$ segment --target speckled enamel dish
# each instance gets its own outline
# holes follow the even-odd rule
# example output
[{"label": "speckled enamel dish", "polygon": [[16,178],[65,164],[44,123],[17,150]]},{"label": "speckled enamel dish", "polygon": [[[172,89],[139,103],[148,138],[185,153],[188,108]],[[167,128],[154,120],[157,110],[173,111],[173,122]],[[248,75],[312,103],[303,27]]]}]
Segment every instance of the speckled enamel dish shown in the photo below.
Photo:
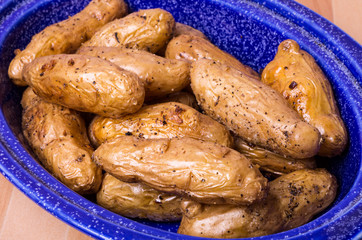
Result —
[{"label": "speckled enamel dish", "polygon": [[[170,11],[177,21],[188,24],[204,32],[216,45],[237,57],[244,63],[259,71],[274,57],[279,43],[283,40],[289,38],[296,40],[302,48],[314,56],[330,80],[343,118],[348,128],[350,140],[348,148],[342,156],[326,161],[321,161],[320,165],[326,167],[337,176],[340,185],[337,199],[334,204],[312,221],[296,229],[255,239],[343,239],[362,238],[362,172],[361,168],[362,152],[362,70],[361,66],[362,52],[361,46],[331,23],[291,0],[137,0],[128,2],[132,10],[160,7]],[[21,112],[20,99],[23,89],[13,86],[7,75],[7,69],[16,48],[24,48],[32,36],[48,25],[73,15],[85,6],[90,0],[5,0],[0,3],[0,54],[1,58],[0,73],[0,102],[1,106],[0,117],[0,171],[16,186],[38,204],[63,221],[96,238],[105,239],[202,239],[176,234],[178,223],[156,223],[148,221],[137,221],[128,219],[110,212],[70,190],[52,176],[38,164],[26,150],[20,128]]]}]

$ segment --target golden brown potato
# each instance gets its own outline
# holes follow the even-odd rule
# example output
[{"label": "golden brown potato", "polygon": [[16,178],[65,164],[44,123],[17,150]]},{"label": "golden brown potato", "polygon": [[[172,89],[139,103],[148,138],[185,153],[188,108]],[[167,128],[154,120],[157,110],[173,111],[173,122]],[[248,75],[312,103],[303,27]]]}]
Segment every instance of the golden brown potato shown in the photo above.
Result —
[{"label": "golden brown potato", "polygon": [[137,74],[144,84],[146,97],[147,100],[163,97],[171,93],[180,91],[190,84],[190,64],[184,61],[166,59],[145,51],[134,49],[128,49],[124,47],[81,47],[77,53],[83,55],[98,57],[109,61],[124,69]]},{"label": "golden brown potato", "polygon": [[72,110],[58,105],[45,102],[40,98],[29,88],[24,93],[21,103],[23,108],[22,125],[24,136],[38,158],[48,171],[49,171],[57,178],[71,189],[81,194],[88,194],[97,192],[100,186],[102,177],[101,169],[93,162],[91,158],[93,151],[88,139],[85,125],[79,114]]},{"label": "golden brown potato", "polygon": [[28,84],[22,79],[22,71],[25,65],[29,63],[38,57],[66,53],[73,53],[79,48],[81,44],[91,38],[92,36],[100,27],[116,18],[126,15],[128,10],[127,4],[122,0],[92,0],[86,8],[77,14],[61,22],[49,26],[39,33],[33,36],[31,41],[23,51],[17,50],[17,54],[10,64],[8,71],[9,76],[16,85],[25,86]]},{"label": "golden brown potato", "polygon": [[89,135],[92,142],[96,147],[105,141],[113,139],[119,136],[132,135],[147,138],[165,138],[184,137],[186,136],[201,139],[213,141],[226,146],[232,147],[232,138],[229,132],[224,126],[213,120],[209,117],[200,113],[194,109],[181,103],[167,102],[143,107],[136,113],[119,118],[115,118],[96,117],[89,126]]},{"label": "golden brown potato", "polygon": [[104,143],[94,152],[93,157],[94,161],[103,167],[103,169],[119,179],[126,182],[141,182],[158,190],[183,196],[187,196],[199,202],[213,204],[229,203],[230,204],[250,204],[264,198],[266,194],[267,181],[261,174],[258,169],[254,167],[248,159],[236,151],[211,141],[206,141],[185,137],[186,138],[160,139],[143,139],[132,136],[122,136]]},{"label": "golden brown potato", "polygon": [[23,78],[31,86],[35,93],[47,101],[65,106],[80,111],[94,113],[103,116],[116,117],[135,112],[140,109],[143,103],[145,94],[143,84],[136,74],[127,71],[105,60],[94,57],[79,55],[70,55],[60,54],[51,56],[39,57],[24,67]]},{"label": "golden brown potato", "polygon": [[188,92],[177,92],[172,94],[171,94],[163,98],[150,102],[152,104],[162,103],[171,102],[175,102],[184,104],[193,108],[197,110],[200,110],[199,105],[198,107],[197,101],[194,95]]},{"label": "golden brown potato", "polygon": [[200,31],[188,25],[177,22],[176,23],[174,33],[174,37],[177,37],[181,35],[186,35],[195,36],[208,40],[208,38]]},{"label": "golden brown potato", "polygon": [[333,94],[332,89],[328,80],[311,55],[300,49],[299,45],[293,40],[285,40],[279,46],[278,51],[274,59],[265,68],[262,74],[262,80],[263,82],[282,94],[292,108],[298,112],[301,117],[308,123],[315,127],[320,131],[322,138],[321,148],[318,154],[322,156],[332,157],[341,154],[345,148],[348,140],[346,129],[339,113]]},{"label": "golden brown potato", "polygon": [[126,217],[137,218],[146,218],[155,221],[176,221],[180,220],[182,216],[180,207],[181,199],[180,197],[160,192],[141,183],[127,183],[119,180],[107,173],[104,176],[101,188],[97,195],[97,203],[103,207],[111,211]]},{"label": "golden brown potato", "polygon": [[226,65],[221,64],[207,59],[203,59],[192,64],[191,73],[191,85],[199,104],[208,115],[225,125],[239,136],[248,142],[262,147],[277,153],[294,158],[308,158],[316,155],[319,149],[320,141],[320,135],[318,130],[303,121],[296,112],[289,108],[285,100],[274,90],[260,81]]},{"label": "golden brown potato", "polygon": [[83,46],[98,46],[115,47],[124,46],[128,48],[134,48],[142,50],[146,50],[150,52],[155,53],[169,42],[172,36],[175,25],[174,17],[167,11],[158,8],[156,9],[152,9],[142,10],[132,13],[121,19],[113,21],[107,24],[94,34],[94,35],[90,40],[83,44]]},{"label": "golden brown potato", "polygon": [[270,183],[270,191],[265,201],[253,204],[249,206],[217,205],[204,205],[187,200],[183,201],[181,205],[183,212],[183,218],[177,233],[195,236],[217,238],[241,238],[261,236],[283,231],[291,229],[302,225],[311,220],[313,216],[327,208],[333,201],[336,195],[337,189],[337,185],[335,177],[323,169],[311,170],[304,169],[280,177]]},{"label": "golden brown potato", "polygon": [[166,53],[166,58],[173,59],[182,59],[186,60],[191,63],[200,59],[208,59],[228,65],[252,77],[259,78],[259,74],[255,72],[252,68],[244,65],[239,61],[231,55],[221,50],[206,39],[200,37],[187,35],[181,35],[172,39],[167,46]]},{"label": "golden brown potato", "polygon": [[316,162],[314,158],[298,159],[287,158],[264,149],[257,146],[251,146],[245,142],[245,141],[238,137],[236,137],[234,143],[235,141],[235,149],[241,153],[250,160],[254,164],[260,167],[260,170],[264,171],[269,172],[275,175],[281,175],[289,173],[295,171],[303,169],[312,169],[316,168]]}]

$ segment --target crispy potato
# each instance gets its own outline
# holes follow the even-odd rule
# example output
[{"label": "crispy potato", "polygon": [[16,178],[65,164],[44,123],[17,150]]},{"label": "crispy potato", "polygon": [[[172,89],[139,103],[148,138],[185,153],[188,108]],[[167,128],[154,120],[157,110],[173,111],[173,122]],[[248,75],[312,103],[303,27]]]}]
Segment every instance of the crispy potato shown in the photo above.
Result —
[{"label": "crispy potato", "polygon": [[61,54],[38,58],[24,67],[23,77],[32,88],[35,93],[47,101],[58,104],[80,111],[95,113],[102,116],[115,117],[119,117],[126,114],[135,112],[140,109],[143,103],[145,94],[143,84],[136,74],[127,71],[105,60],[90,56]]},{"label": "crispy potato", "polygon": [[17,54],[10,64],[8,71],[9,76],[16,85],[25,86],[28,84],[22,79],[22,71],[25,65],[29,63],[38,57],[66,53],[73,53],[79,48],[81,44],[91,38],[92,36],[100,27],[116,18],[126,15],[128,10],[127,4],[122,0],[92,0],[86,8],[77,14],[61,22],[49,26],[39,33],[33,36],[31,41],[23,51],[17,50]]},{"label": "crispy potato", "polygon": [[199,111],[200,109],[197,103],[197,101],[194,95],[188,92],[178,92],[171,94],[163,98],[150,102],[152,104],[162,103],[171,102],[175,102],[184,104],[193,108]]},{"label": "crispy potato", "polygon": [[186,35],[195,36],[208,40],[208,38],[200,31],[188,25],[177,22],[176,23],[174,33],[174,37],[177,37],[181,35]]},{"label": "crispy potato", "polygon": [[172,39],[167,46],[166,53],[166,58],[173,59],[182,59],[186,60],[191,63],[200,59],[208,59],[228,65],[243,72],[251,77],[259,78],[259,74],[255,72],[252,68],[244,65],[239,61],[231,55],[221,50],[206,39],[196,36],[185,35],[181,35]]},{"label": "crispy potato", "polygon": [[285,40],[279,46],[278,51],[274,59],[265,68],[262,74],[262,80],[263,82],[282,94],[292,108],[297,111],[304,120],[319,130],[322,136],[322,141],[320,150],[318,154],[322,156],[332,157],[341,154],[346,147],[348,139],[347,132],[338,110],[329,81],[315,61],[313,57],[306,52],[300,49],[299,45],[294,40]]},{"label": "crispy potato", "polygon": [[181,199],[180,197],[160,192],[141,183],[127,183],[119,180],[107,173],[104,176],[101,188],[97,195],[97,203],[103,207],[111,211],[126,217],[137,218],[146,218],[155,221],[176,221],[180,220],[182,216],[180,207]]},{"label": "crispy potato", "polygon": [[95,146],[99,146],[103,142],[113,139],[119,136],[132,135],[147,138],[165,138],[184,137],[186,136],[201,139],[213,141],[226,146],[232,147],[232,138],[229,132],[224,126],[213,120],[209,117],[200,113],[194,109],[181,103],[169,102],[146,106],[136,113],[119,118],[115,118],[96,117],[89,126],[89,135],[92,142]]},{"label": "crispy potato", "polygon": [[72,110],[55,104],[45,102],[34,93],[30,87],[24,93],[21,103],[23,108],[22,125],[23,132],[26,139],[32,149],[46,169],[52,173],[57,178],[71,189],[81,194],[88,194],[97,192],[100,186],[102,177],[101,169],[93,162],[91,158],[93,151],[88,139],[85,125],[79,114]]},{"label": "crispy potato", "polygon": [[124,46],[128,48],[134,48],[142,50],[146,50],[150,52],[155,53],[168,43],[172,36],[175,25],[174,17],[167,11],[158,8],[156,9],[152,9],[142,10],[132,13],[121,19],[113,21],[107,24],[94,34],[92,38],[83,45],[86,46],[96,46],[115,47]]},{"label": "crispy potato", "polygon": [[267,181],[261,174],[258,169],[254,167],[248,159],[236,151],[211,141],[206,141],[185,137],[186,138],[160,139],[142,139],[131,136],[122,136],[102,144],[93,154],[93,158],[95,162],[103,167],[103,169],[119,179],[126,182],[141,182],[158,190],[183,196],[187,196],[199,202],[213,204],[229,203],[230,204],[242,204],[246,205],[264,198],[266,194]]},{"label": "crispy potato", "polygon": [[251,160],[252,163],[260,167],[260,170],[264,171],[269,172],[275,175],[281,175],[289,173],[295,171],[303,169],[312,169],[316,168],[316,162],[314,158],[298,159],[287,158],[264,149],[257,146],[251,146],[245,142],[245,141],[238,137],[236,137],[234,143],[235,141],[235,149],[241,153],[246,157]]},{"label": "crispy potato", "polygon": [[191,75],[191,85],[199,104],[209,116],[225,125],[239,136],[248,142],[262,147],[277,153],[294,158],[308,158],[316,155],[319,149],[320,141],[320,135],[318,130],[303,121],[296,112],[289,108],[285,100],[276,91],[257,80],[237,70],[225,65],[207,59],[203,59],[192,64]]},{"label": "crispy potato", "polygon": [[337,189],[337,185],[335,177],[323,169],[311,170],[304,169],[280,177],[270,183],[270,191],[265,201],[253,204],[249,206],[217,205],[204,205],[187,200],[183,201],[181,205],[183,212],[183,218],[177,233],[195,236],[217,238],[241,238],[261,236],[283,231],[291,229],[302,225],[311,220],[313,216],[327,208],[333,201],[336,195]]},{"label": "crispy potato", "polygon": [[128,49],[124,47],[82,47],[78,50],[78,54],[98,57],[109,61],[124,69],[137,74],[144,84],[146,97],[147,100],[163,97],[171,93],[180,91],[190,84],[190,64],[183,61],[166,59],[145,51],[134,49]]}]

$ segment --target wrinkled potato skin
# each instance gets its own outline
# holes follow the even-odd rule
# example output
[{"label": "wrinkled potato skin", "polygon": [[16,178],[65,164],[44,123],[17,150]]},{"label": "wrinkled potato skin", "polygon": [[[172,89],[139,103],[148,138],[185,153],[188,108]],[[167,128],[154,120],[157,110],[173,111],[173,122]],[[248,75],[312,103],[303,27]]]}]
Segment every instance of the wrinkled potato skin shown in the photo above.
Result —
[{"label": "wrinkled potato skin", "polygon": [[194,95],[188,92],[178,92],[171,94],[163,98],[150,102],[152,104],[162,103],[171,102],[175,102],[184,104],[195,109],[199,111],[200,109],[197,103],[197,101]]},{"label": "wrinkled potato skin", "polygon": [[298,114],[289,107],[283,97],[273,89],[257,80],[246,75],[228,66],[220,64],[211,60],[203,59],[192,64],[191,73],[191,85],[199,104],[207,114],[216,120],[222,123],[239,136],[248,142],[262,147],[282,155],[299,159],[312,157],[318,153],[320,142],[320,135],[317,129],[302,121]]},{"label": "wrinkled potato skin", "polygon": [[314,158],[298,159],[287,158],[264,149],[257,146],[251,146],[244,141],[240,138],[236,136],[234,143],[235,149],[246,157],[251,160],[252,163],[260,167],[260,170],[272,173],[276,175],[283,175],[295,171],[303,169],[312,169],[316,168],[316,162]]},{"label": "wrinkled potato skin", "polygon": [[184,215],[178,233],[195,236],[215,238],[241,238],[262,236],[288,230],[302,225],[311,220],[313,216],[322,211],[332,203],[335,198],[337,190],[337,185],[335,177],[323,169],[311,170],[304,169],[280,177],[270,183],[270,191],[265,201],[253,204],[247,207],[243,206],[221,205],[204,205],[187,200],[183,201],[181,205]]},{"label": "wrinkled potato skin", "polygon": [[199,37],[208,40],[208,38],[200,31],[188,25],[177,22],[176,23],[174,33],[174,37],[177,37],[181,35],[187,35]]},{"label": "wrinkled potato skin", "polygon": [[72,110],[55,104],[48,103],[39,98],[29,87],[24,93],[21,103],[23,108],[22,125],[24,136],[38,158],[48,171],[50,171],[57,178],[71,189],[81,194],[88,194],[97,192],[100,186],[102,178],[102,173],[100,168],[93,162],[91,158],[93,151],[88,139],[85,125],[79,114]]},{"label": "wrinkled potato skin", "polygon": [[126,15],[128,11],[128,5],[122,0],[93,0],[79,13],[61,22],[49,26],[39,33],[33,36],[31,41],[25,49],[17,54],[10,64],[8,71],[9,76],[16,85],[25,86],[28,84],[22,79],[22,71],[25,65],[29,63],[38,57],[66,53],[73,53],[79,48],[81,44],[91,38],[94,33],[101,27],[114,19]]},{"label": "wrinkled potato skin", "polygon": [[267,180],[261,174],[258,169],[254,167],[248,159],[236,151],[213,142],[194,139],[193,138],[153,139],[142,139],[131,136],[122,136],[104,143],[94,152],[93,157],[94,161],[103,167],[103,169],[122,181],[129,182],[141,182],[160,191],[161,191],[188,197],[199,202],[211,204],[220,204],[224,203],[249,205],[253,202],[263,199],[266,194]]},{"label": "wrinkled potato skin", "polygon": [[155,221],[176,221],[181,220],[182,215],[180,206],[181,198],[177,196],[160,192],[141,183],[127,183],[119,180],[107,173],[104,176],[101,188],[97,195],[97,203],[103,207],[111,211],[126,217],[135,218],[146,218]]},{"label": "wrinkled potato skin", "polygon": [[347,132],[335,101],[332,89],[328,80],[311,55],[300,49],[299,45],[293,40],[285,40],[279,46],[278,51],[273,61],[267,65],[262,74],[262,80],[263,82],[282,94],[292,108],[297,111],[304,120],[319,130],[322,136],[322,141],[320,150],[318,154],[322,156],[331,157],[336,156],[341,154],[345,148],[348,140]]},{"label": "wrinkled potato skin", "polygon": [[107,24],[98,31],[94,35],[91,39],[83,44],[83,46],[94,46],[115,47],[124,46],[128,48],[134,48],[148,51],[152,53],[155,53],[167,44],[172,37],[175,25],[174,17],[168,12],[161,9],[157,8],[153,9],[142,10],[130,14],[123,18],[111,22]]},{"label": "wrinkled potato skin", "polygon": [[126,114],[135,112],[140,109],[143,103],[145,94],[143,85],[137,75],[122,69],[115,65],[105,60],[94,57],[79,55],[69,55],[62,54],[42,57],[36,59],[24,67],[23,77],[32,88],[35,93],[47,101],[65,106],[79,111],[95,113],[102,116],[115,117],[119,117]]},{"label": "wrinkled potato skin", "polygon": [[222,125],[207,116],[200,113],[194,109],[184,104],[173,102],[167,102],[153,105],[145,106],[135,113],[119,118],[114,118],[96,117],[91,123],[89,127],[89,135],[92,142],[96,147],[104,142],[120,136],[131,135],[142,137],[147,139],[184,137],[186,136],[200,139],[213,141],[225,146],[231,147],[233,142],[232,138],[228,130]]},{"label": "wrinkled potato skin", "polygon": [[78,54],[92,56],[107,60],[126,70],[137,74],[143,82],[145,87],[146,97],[147,100],[163,97],[171,93],[180,91],[190,84],[190,64],[183,61],[166,59],[145,51],[134,49],[128,49],[124,47],[83,47],[78,50]]},{"label": "wrinkled potato skin", "polygon": [[200,59],[208,59],[225,64],[236,69],[243,72],[251,77],[260,78],[258,73],[257,73],[251,68],[242,64],[242,63],[231,55],[223,51],[217,47],[207,40],[203,38],[195,36],[185,35],[181,35],[172,39],[167,46],[166,53],[166,58],[173,59],[182,59],[186,60],[191,63]]}]

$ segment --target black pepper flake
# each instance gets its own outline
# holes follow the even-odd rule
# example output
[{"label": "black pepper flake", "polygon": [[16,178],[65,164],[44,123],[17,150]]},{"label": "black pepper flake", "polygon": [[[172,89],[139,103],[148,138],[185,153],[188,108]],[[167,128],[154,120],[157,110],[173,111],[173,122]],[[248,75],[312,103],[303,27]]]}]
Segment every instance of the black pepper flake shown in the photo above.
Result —
[{"label": "black pepper flake", "polygon": [[44,72],[40,73],[40,74],[41,78],[44,74]]},{"label": "black pepper flake", "polygon": [[290,89],[294,89],[298,84],[294,81],[293,80],[289,86]]},{"label": "black pepper flake", "polygon": [[118,43],[120,43],[120,42],[118,38],[118,32],[115,32],[114,35]]},{"label": "black pepper flake", "polygon": [[132,136],[133,135],[131,131],[130,133],[129,131],[124,134],[127,136]]}]

